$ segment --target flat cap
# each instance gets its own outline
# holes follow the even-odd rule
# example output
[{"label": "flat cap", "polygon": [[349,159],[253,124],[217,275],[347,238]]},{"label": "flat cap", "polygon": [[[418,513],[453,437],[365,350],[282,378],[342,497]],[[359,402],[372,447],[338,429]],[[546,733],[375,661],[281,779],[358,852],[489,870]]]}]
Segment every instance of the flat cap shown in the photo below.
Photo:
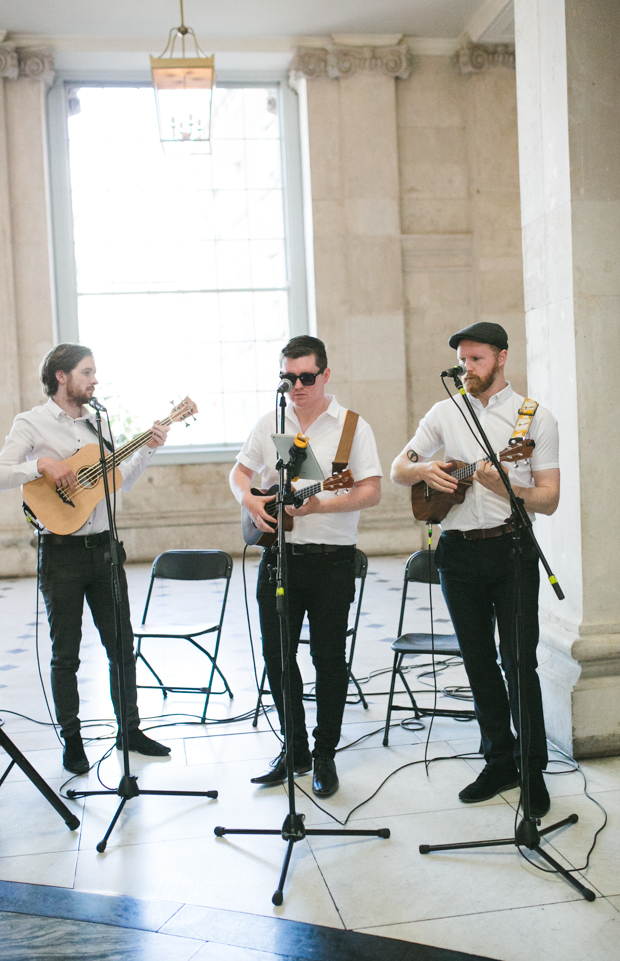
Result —
[{"label": "flat cap", "polygon": [[461,330],[450,337],[449,344],[451,348],[456,349],[461,341],[465,339],[488,344],[496,347],[501,350],[508,349],[508,339],[506,331],[501,325],[488,322],[478,322],[467,327]]}]

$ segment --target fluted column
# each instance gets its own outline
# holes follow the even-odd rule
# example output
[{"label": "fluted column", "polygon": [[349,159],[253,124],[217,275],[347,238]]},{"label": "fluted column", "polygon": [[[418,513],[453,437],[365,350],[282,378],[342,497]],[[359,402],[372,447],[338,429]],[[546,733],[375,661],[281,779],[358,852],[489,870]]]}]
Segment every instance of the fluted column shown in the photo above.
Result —
[{"label": "fluted column", "polygon": [[[312,221],[317,333],[326,342],[333,371],[333,385],[340,402],[358,411],[374,428],[385,473],[407,438],[404,311],[400,230],[396,97],[396,79],[408,76],[410,69],[408,47],[343,47],[335,45],[328,49],[298,48],[290,72],[307,110],[309,169]],[[381,506],[363,514],[359,546],[374,551],[411,550],[417,535],[407,517],[406,495],[385,481]]]}]

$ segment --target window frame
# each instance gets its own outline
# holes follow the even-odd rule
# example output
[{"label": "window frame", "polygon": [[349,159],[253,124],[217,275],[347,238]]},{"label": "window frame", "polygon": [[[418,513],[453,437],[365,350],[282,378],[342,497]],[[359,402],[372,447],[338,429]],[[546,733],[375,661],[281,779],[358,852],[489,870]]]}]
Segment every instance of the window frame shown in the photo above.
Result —
[{"label": "window frame", "polygon": [[[149,71],[61,71],[57,72],[46,101],[53,283],[55,304],[55,342],[79,342],[78,305],[69,158],[67,89],[72,87],[99,86],[152,87]],[[289,86],[286,73],[253,71],[235,74],[216,71],[218,87],[274,86],[278,91],[281,125],[281,148],[286,256],[289,282],[289,328],[291,337],[309,332],[308,287],[306,269],[299,102],[296,92]],[[167,446],[157,450],[154,459],[157,464],[184,464],[234,461],[242,444]],[[274,370],[274,397],[277,377]]]}]

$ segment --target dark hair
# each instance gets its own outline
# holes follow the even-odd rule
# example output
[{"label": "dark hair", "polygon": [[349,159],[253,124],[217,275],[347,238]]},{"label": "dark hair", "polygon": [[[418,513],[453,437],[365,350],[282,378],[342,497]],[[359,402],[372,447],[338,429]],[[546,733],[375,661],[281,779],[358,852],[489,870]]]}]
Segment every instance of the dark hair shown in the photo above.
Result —
[{"label": "dark hair", "polygon": [[317,366],[322,370],[328,368],[328,362],[325,345],[320,339],[307,335],[300,335],[291,339],[282,350],[281,355],[281,361],[283,358],[296,359],[311,355],[315,356]]},{"label": "dark hair", "polygon": [[56,374],[58,370],[69,374],[81,360],[88,356],[92,356],[91,349],[82,345],[67,343],[63,343],[52,349],[44,358],[41,365],[40,376],[45,394],[50,397],[54,396],[58,390],[59,384]]}]

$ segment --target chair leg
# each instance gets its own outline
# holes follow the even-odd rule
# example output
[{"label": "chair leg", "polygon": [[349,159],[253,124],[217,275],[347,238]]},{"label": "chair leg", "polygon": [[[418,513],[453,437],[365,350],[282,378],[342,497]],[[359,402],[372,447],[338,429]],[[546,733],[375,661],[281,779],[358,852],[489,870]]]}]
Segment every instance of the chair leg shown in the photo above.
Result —
[{"label": "chair leg", "polygon": [[269,691],[265,689],[266,671],[266,667],[264,667],[259,689],[256,706],[252,723],[252,726],[256,728],[258,723],[258,719],[262,705],[262,695],[265,693],[269,693]]},{"label": "chair leg", "polygon": [[[150,664],[142,653],[139,650],[136,654],[136,662],[138,659],[142,660],[147,668],[156,679],[163,693],[164,698],[167,698],[168,692],[161,679]],[[143,685],[137,684],[136,687],[140,687]]]},{"label": "chair leg", "polygon": [[388,746],[390,722],[392,711],[396,674],[400,666],[399,662],[403,658],[396,652],[394,659],[391,681],[388,703],[385,728],[383,740],[383,746]]},{"label": "chair leg", "polygon": [[368,710],[368,704],[365,698],[359,683],[351,671],[349,677],[349,682],[354,684],[358,692],[359,700],[362,704],[365,710]]},{"label": "chair leg", "polygon": [[421,716],[419,712],[418,706],[414,696],[408,685],[405,675],[402,670],[402,660],[404,659],[404,655],[401,656],[401,661],[397,670],[398,675],[399,675],[408,694],[410,698],[412,706],[414,710],[416,719],[419,719]]}]

